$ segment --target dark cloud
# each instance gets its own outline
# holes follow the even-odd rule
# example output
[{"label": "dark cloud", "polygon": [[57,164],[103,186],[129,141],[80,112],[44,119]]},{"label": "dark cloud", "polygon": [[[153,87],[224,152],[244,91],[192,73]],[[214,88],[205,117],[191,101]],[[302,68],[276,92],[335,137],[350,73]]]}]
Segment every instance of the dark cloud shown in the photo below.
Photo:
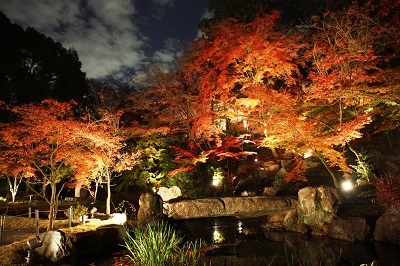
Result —
[{"label": "dark cloud", "polygon": [[[162,40],[157,40],[158,44],[153,44],[154,38],[151,36],[157,36],[156,30],[144,25],[150,25],[155,16],[158,20],[167,19],[166,12],[177,7],[177,2],[186,0],[83,0],[1,0],[0,9],[12,21],[24,27],[30,26],[41,32],[62,43],[65,48],[73,47],[77,50],[83,65],[82,69],[89,78],[100,78],[110,74],[115,74],[128,68],[139,71],[150,61],[169,64],[175,61],[181,47],[179,36],[167,37]],[[203,1],[203,10],[199,10],[194,19],[199,21],[201,16],[205,11],[206,1]],[[182,38],[188,38],[188,32],[182,33]],[[197,35],[195,30],[193,36]],[[146,10],[143,5],[147,5]],[[180,26],[179,22],[176,27]]]}]

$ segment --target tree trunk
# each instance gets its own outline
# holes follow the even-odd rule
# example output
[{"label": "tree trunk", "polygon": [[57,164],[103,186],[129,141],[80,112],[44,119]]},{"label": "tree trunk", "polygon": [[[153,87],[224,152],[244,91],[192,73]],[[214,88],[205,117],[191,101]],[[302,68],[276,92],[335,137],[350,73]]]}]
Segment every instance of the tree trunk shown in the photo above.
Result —
[{"label": "tree trunk", "polygon": [[48,231],[53,229],[54,227],[54,223],[57,206],[57,202],[56,199],[57,195],[56,190],[56,183],[51,183],[51,196],[50,203],[49,220],[47,230]]},{"label": "tree trunk", "polygon": [[314,148],[314,152],[318,155],[317,156],[324,166],[330,175],[334,183],[334,186],[337,188],[339,188],[339,184],[337,179],[335,175],[331,170],[327,164],[325,160],[321,154],[316,150]]},{"label": "tree trunk", "polygon": [[106,215],[110,215],[111,213],[111,187],[110,183],[111,183],[110,177],[108,177],[107,182],[107,191],[106,208]]},{"label": "tree trunk", "polygon": [[278,158],[279,157],[278,152],[277,152],[275,147],[271,147],[270,149],[274,157],[274,158]]},{"label": "tree trunk", "polygon": [[46,192],[47,184],[45,183],[47,183],[45,179],[43,180],[42,189],[40,193],[43,197],[46,197]]},{"label": "tree trunk", "polygon": [[19,186],[22,180],[22,177],[21,177],[18,182],[18,178],[16,177],[13,178],[13,182],[12,183],[9,176],[7,176],[7,180],[9,185],[9,190],[11,194],[12,200],[12,202],[15,202],[15,198],[18,191]]},{"label": "tree trunk", "polygon": [[15,202],[15,198],[17,193],[13,191],[11,191],[12,202],[14,203]]},{"label": "tree trunk", "polygon": [[97,180],[95,183],[95,191],[93,197],[93,203],[96,203],[98,190],[99,184],[99,183]]}]

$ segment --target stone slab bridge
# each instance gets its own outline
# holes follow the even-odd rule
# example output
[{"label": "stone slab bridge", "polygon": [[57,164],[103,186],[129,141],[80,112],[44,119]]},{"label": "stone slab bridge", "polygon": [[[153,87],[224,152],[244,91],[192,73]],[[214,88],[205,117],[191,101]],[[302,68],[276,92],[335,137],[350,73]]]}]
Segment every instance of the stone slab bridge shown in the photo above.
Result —
[{"label": "stone slab bridge", "polygon": [[246,197],[222,197],[214,198],[192,199],[186,199],[163,203],[163,210],[164,214],[173,219],[184,219],[199,218],[212,217],[233,216],[243,218],[256,217],[270,215],[296,209],[297,205],[297,197],[262,196],[250,196]]}]

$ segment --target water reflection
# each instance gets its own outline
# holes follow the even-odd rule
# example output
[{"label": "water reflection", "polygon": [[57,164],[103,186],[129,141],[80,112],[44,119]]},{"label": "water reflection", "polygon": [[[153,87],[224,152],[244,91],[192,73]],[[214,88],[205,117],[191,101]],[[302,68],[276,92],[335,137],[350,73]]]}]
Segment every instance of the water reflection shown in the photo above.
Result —
[{"label": "water reflection", "polygon": [[378,261],[383,265],[399,265],[398,255],[400,251],[400,246],[383,244],[374,242],[360,243],[354,243],[326,238],[318,238],[300,234],[285,232],[264,232],[260,230],[260,222],[256,219],[240,220],[233,217],[228,217],[220,218],[197,219],[181,221],[178,226],[181,232],[187,240],[201,239],[214,246],[206,255],[206,264],[215,266],[222,265],[286,265],[288,259],[294,262],[294,265],[317,265],[357,265],[366,264],[370,265],[374,260]]},{"label": "water reflection", "polygon": [[[364,264],[371,265],[372,261],[377,261],[379,265],[399,265],[400,245],[390,245],[377,242],[354,243],[326,238],[319,238],[288,232],[264,232],[260,230],[260,221],[255,219],[240,220],[232,217],[219,218],[195,219],[178,221],[174,221],[174,226],[185,240],[192,241],[201,239],[214,248],[207,252],[204,261],[206,265],[215,266],[235,266],[250,265],[254,266],[263,265],[287,265],[288,261],[293,265],[360,265]],[[128,260],[126,250],[114,253],[105,258],[91,261],[84,265],[116,265],[134,265]]]},{"label": "water reflection", "polygon": [[242,222],[240,221],[238,221],[238,233],[240,234],[244,233],[243,232]]},{"label": "water reflection", "polygon": [[224,239],[223,235],[222,234],[218,229],[214,229],[213,234],[213,243],[214,243],[218,244],[223,243]]}]

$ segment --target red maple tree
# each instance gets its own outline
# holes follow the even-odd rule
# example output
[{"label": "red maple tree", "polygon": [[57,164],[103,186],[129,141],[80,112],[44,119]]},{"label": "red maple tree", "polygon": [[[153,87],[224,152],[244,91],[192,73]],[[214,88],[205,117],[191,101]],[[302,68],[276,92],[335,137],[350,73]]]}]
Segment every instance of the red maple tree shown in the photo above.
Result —
[{"label": "red maple tree", "polygon": [[[41,195],[49,204],[50,208],[48,229],[52,229],[54,220],[56,216],[58,204],[58,196],[62,189],[57,190],[57,184],[67,177],[65,169],[69,167],[73,167],[71,159],[76,155],[76,139],[74,135],[76,130],[82,127],[83,123],[76,121],[72,108],[75,103],[62,103],[51,100],[46,100],[38,104],[29,104],[12,108],[12,112],[16,117],[12,122],[1,123],[0,134],[3,144],[6,148],[6,152],[2,151],[2,156],[8,156],[20,161],[18,164],[13,164],[13,160],[8,160],[2,161],[2,167],[6,169],[12,174],[22,173],[26,176],[34,175],[36,182],[42,185]],[[50,185],[51,191],[50,200],[46,196],[46,187]],[[34,189],[34,185],[27,183],[27,185]],[[70,181],[66,180],[62,187]]]},{"label": "red maple tree", "polygon": [[398,113],[399,85],[399,69],[391,67],[388,63],[398,55],[398,45],[400,40],[398,36],[399,25],[389,25],[383,21],[381,16],[371,9],[371,5],[359,6],[354,2],[347,10],[338,12],[328,12],[321,18],[315,17],[313,23],[308,26],[314,33],[310,43],[310,48],[306,56],[312,64],[309,72],[307,85],[303,86],[304,95],[301,109],[307,118],[318,124],[317,130],[314,134],[319,145],[336,147],[329,152],[322,152],[331,165],[339,165],[344,172],[352,172],[346,163],[343,150],[347,147],[354,153],[359,163],[363,163],[360,153],[351,147],[350,140],[362,137],[362,131],[377,115],[389,117]]},{"label": "red maple tree", "polygon": [[101,118],[86,121],[84,130],[77,131],[75,135],[78,140],[77,147],[81,154],[73,161],[73,165],[76,166],[75,185],[79,184],[85,186],[90,189],[91,182],[95,182],[95,191],[90,191],[95,199],[98,187],[100,183],[105,183],[107,192],[106,205],[106,213],[108,216],[111,212],[111,183],[113,175],[122,171],[131,169],[137,163],[140,152],[132,153],[127,149],[123,132],[120,128],[120,118],[123,111],[119,111],[115,114],[103,109],[99,109],[98,114]]}]

